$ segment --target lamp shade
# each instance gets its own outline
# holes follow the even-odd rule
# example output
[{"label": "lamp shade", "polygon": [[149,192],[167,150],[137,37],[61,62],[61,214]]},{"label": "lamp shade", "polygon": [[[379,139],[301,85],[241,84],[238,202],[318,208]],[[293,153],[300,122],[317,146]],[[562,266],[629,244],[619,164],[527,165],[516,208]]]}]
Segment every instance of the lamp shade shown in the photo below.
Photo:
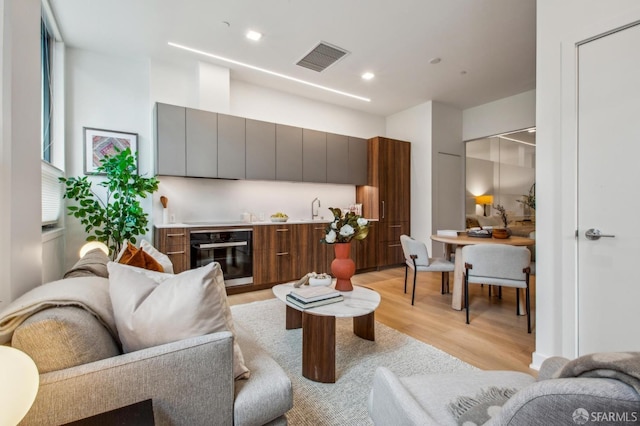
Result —
[{"label": "lamp shade", "polygon": [[88,252],[97,248],[101,249],[108,257],[109,253],[109,249],[104,243],[97,241],[92,241],[83,245],[80,250],[79,255],[81,258]]},{"label": "lamp shade", "polygon": [[479,196],[476,196],[475,201],[476,199],[476,204],[485,205],[489,204],[493,204],[493,196],[491,195],[483,195]]},{"label": "lamp shade", "polygon": [[0,345],[0,424],[5,425],[15,425],[19,423],[29,410],[35,399],[38,390],[39,382],[39,374],[36,366],[33,360],[23,352],[12,347]]}]

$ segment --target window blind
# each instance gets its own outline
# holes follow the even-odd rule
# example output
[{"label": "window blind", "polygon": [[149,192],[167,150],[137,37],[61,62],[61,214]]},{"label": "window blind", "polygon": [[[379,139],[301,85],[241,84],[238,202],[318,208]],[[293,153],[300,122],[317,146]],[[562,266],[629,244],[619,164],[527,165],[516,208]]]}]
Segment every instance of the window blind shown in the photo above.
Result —
[{"label": "window blind", "polygon": [[42,169],[42,226],[55,224],[59,221],[62,206],[63,184],[59,182],[58,178],[63,176],[63,172],[45,161],[41,161]]}]

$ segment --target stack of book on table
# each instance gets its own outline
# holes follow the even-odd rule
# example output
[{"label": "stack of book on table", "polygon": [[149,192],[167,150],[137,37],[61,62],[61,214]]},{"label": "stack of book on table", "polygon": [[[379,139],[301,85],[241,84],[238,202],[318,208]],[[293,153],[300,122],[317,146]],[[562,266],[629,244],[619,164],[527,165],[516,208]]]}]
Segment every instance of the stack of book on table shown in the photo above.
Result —
[{"label": "stack of book on table", "polygon": [[333,288],[325,286],[303,286],[305,287],[295,288],[286,296],[287,301],[302,309],[315,307],[342,301],[344,298],[338,291]]}]

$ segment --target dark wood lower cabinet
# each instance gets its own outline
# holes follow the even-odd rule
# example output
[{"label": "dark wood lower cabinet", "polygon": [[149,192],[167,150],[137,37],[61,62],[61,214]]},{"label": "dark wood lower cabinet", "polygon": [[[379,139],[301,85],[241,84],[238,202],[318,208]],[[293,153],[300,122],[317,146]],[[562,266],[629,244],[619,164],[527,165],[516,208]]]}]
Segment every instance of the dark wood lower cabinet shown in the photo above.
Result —
[{"label": "dark wood lower cabinet", "polygon": [[281,283],[295,279],[295,266],[297,246],[297,225],[262,225],[254,227],[253,238],[253,245],[254,251],[253,262],[253,277],[254,285]]},{"label": "dark wood lower cabinet", "polygon": [[[272,285],[297,280],[309,272],[326,273],[331,274],[331,263],[335,257],[333,244],[320,243],[325,235],[326,223],[309,223],[307,224],[269,224],[253,226],[253,284],[227,287],[229,294],[268,288]],[[356,264],[356,271],[365,271],[389,264],[403,263],[402,250],[394,254],[398,250],[379,243],[380,231],[378,222],[371,222],[368,236],[363,240],[352,240],[351,257]],[[173,263],[175,274],[190,269],[189,237],[190,228],[155,228],[154,242],[158,249],[169,256]]]}]

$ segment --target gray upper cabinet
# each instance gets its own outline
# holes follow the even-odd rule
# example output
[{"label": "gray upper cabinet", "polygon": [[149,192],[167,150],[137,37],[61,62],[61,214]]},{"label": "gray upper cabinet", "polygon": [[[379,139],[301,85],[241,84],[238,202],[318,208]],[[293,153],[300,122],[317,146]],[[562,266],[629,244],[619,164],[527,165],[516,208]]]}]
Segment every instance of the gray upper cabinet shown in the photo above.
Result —
[{"label": "gray upper cabinet", "polygon": [[186,176],[186,108],[167,104],[157,103],[155,110],[156,158],[156,174],[161,175]]},{"label": "gray upper cabinet", "polygon": [[349,173],[349,177],[348,179],[349,183],[357,185],[368,185],[368,158],[367,160],[368,152],[368,144],[366,139],[352,137],[348,137],[349,141],[349,168],[348,166]]},{"label": "gray upper cabinet", "polygon": [[192,177],[203,177],[214,178],[218,176],[217,163],[217,152],[218,148],[217,137],[217,114],[212,112],[186,108],[186,175]]},{"label": "gray upper cabinet", "polygon": [[328,133],[327,136],[327,182],[330,183],[346,184],[350,183],[349,176],[350,172],[349,169],[349,141],[347,136]]},{"label": "gray upper cabinet", "polygon": [[327,142],[326,133],[307,129],[303,129],[303,154],[302,158],[303,178],[303,182],[312,182],[327,183]]},{"label": "gray upper cabinet", "polygon": [[154,129],[156,145],[156,173],[160,175],[232,179],[273,180],[360,185],[367,185],[368,175],[368,144],[366,139],[358,138],[251,119],[160,103],[156,103],[154,111]]},{"label": "gray upper cabinet", "polygon": [[276,180],[293,181],[301,182],[303,178],[302,157],[302,128],[284,125],[276,124]]},{"label": "gray upper cabinet", "polygon": [[230,179],[244,179],[246,175],[245,172],[245,155],[246,151],[245,142],[245,118],[238,117],[222,114],[218,114],[218,177]]},{"label": "gray upper cabinet", "polygon": [[276,124],[272,123],[249,119],[246,119],[246,179],[267,180],[276,180]]}]

